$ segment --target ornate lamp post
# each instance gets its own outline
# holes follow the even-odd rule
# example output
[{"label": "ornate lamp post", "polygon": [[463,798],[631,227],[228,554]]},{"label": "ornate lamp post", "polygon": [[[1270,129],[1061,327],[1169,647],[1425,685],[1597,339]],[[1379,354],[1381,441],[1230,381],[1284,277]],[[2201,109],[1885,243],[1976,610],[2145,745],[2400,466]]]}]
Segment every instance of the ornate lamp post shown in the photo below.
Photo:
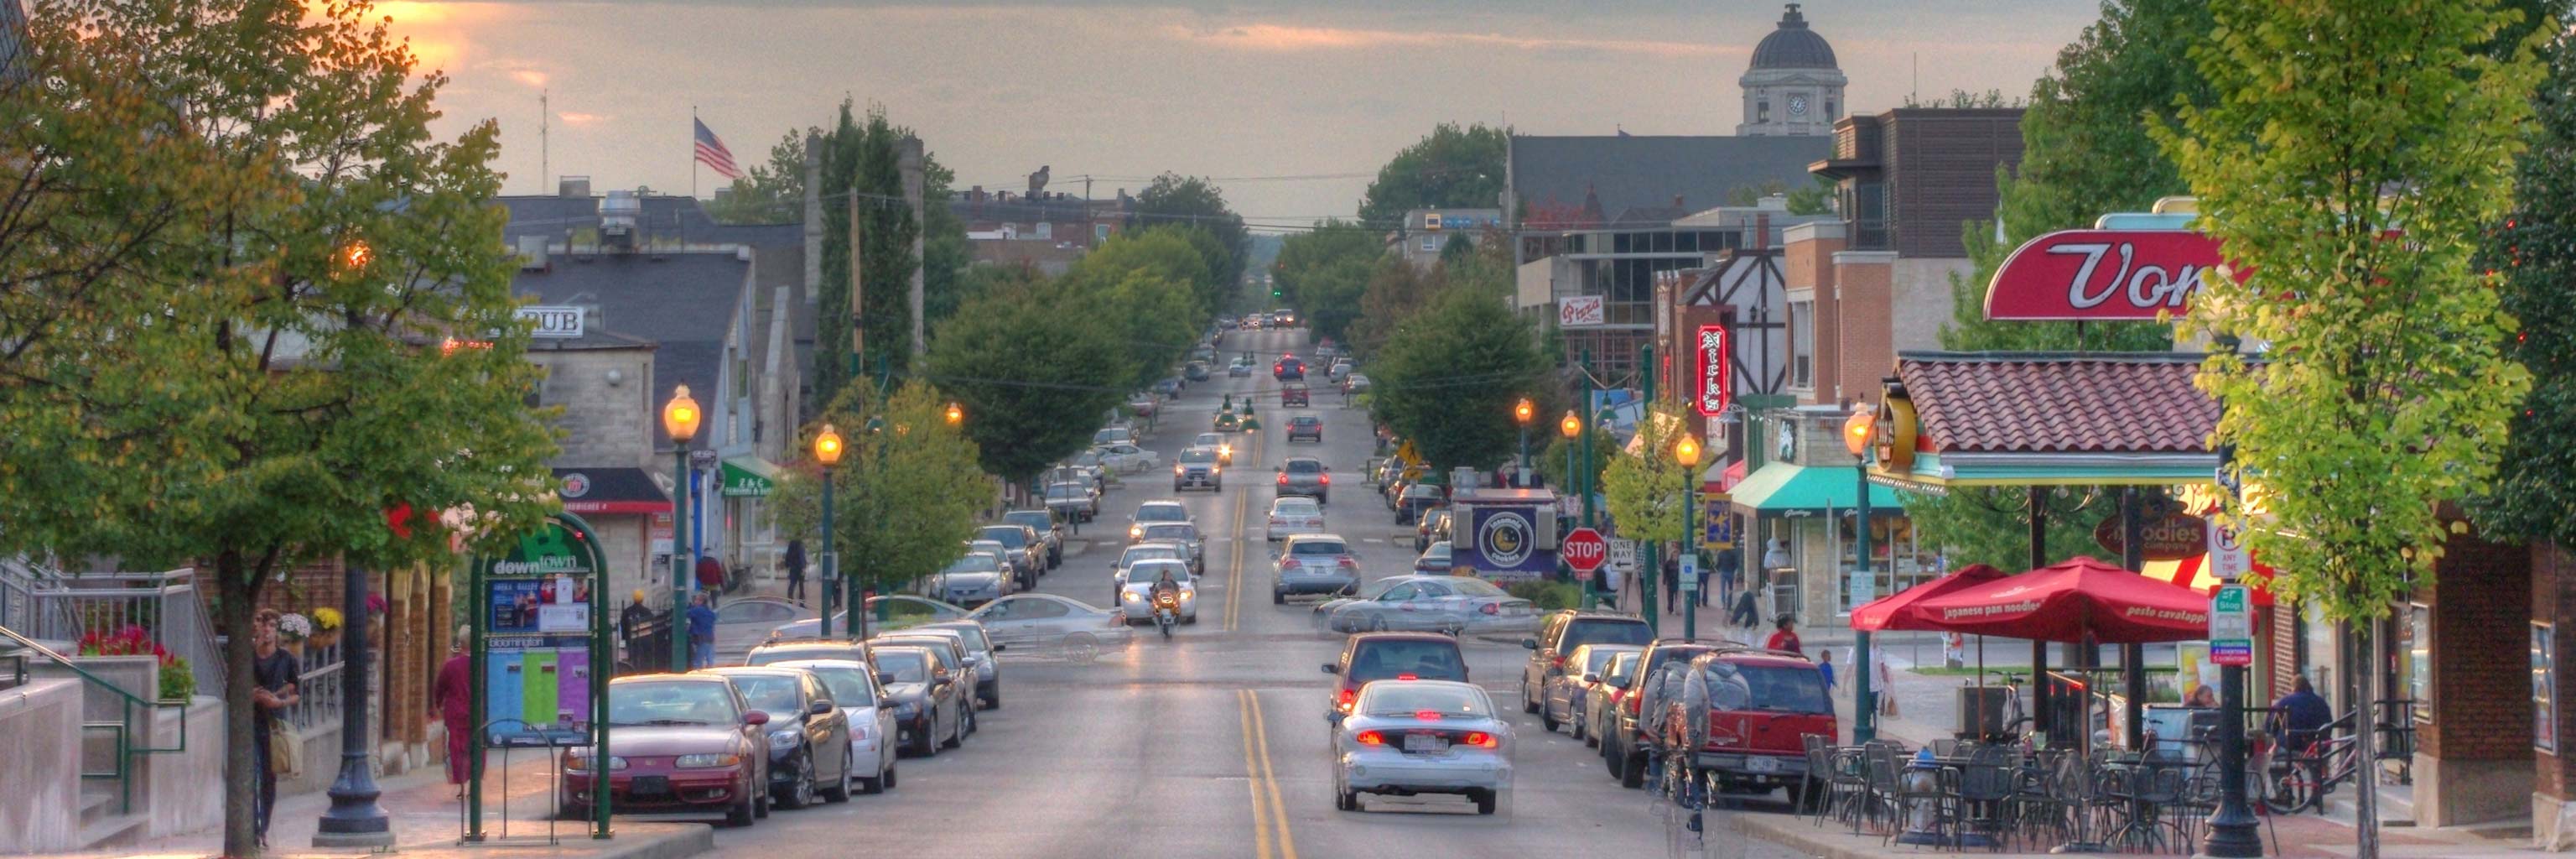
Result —
[{"label": "ornate lamp post", "polygon": [[[367,708],[362,696],[348,700],[343,708],[341,767],[328,792],[332,804],[319,819],[313,845],[322,848],[390,848],[395,842],[387,813],[377,802],[381,792],[372,778],[368,757]],[[353,689],[367,689],[371,656],[367,605],[368,581],[365,569],[354,563],[344,565],[343,619],[345,648],[344,677]],[[372,258],[372,249],[363,241],[350,241],[336,256],[335,263],[351,271],[363,269]]]},{"label": "ornate lamp post", "polygon": [[[1852,575],[1869,584],[1869,593],[1875,594],[1874,574],[1871,564],[1871,509],[1868,475],[1871,443],[1874,437],[1875,409],[1863,405],[1846,420],[1843,429],[1843,440],[1848,451],[1858,458],[1856,469],[1858,494],[1855,505],[1857,520],[1856,553],[1857,561]],[[1867,743],[1875,737],[1875,710],[1872,686],[1872,633],[1862,630],[1857,632],[1851,671],[1855,679],[1855,715],[1853,736],[1856,743]]]},{"label": "ornate lamp post", "polygon": [[697,433],[704,414],[684,383],[676,386],[674,394],[662,410],[663,425],[674,446],[675,465],[672,603],[670,613],[670,633],[672,641],[672,672],[688,671],[689,649],[685,625],[692,561],[683,550],[686,544],[679,532],[686,527],[689,514],[689,445]]},{"label": "ornate lamp post", "polygon": [[1529,430],[1534,418],[1534,406],[1527,397],[1518,400],[1514,407],[1514,418],[1519,428],[1520,453],[1516,468],[1519,485],[1526,487],[1530,481]]},{"label": "ornate lamp post", "polygon": [[[1698,465],[1701,455],[1701,446],[1695,434],[1685,431],[1676,442],[1674,449],[1674,460],[1683,467],[1684,477],[1679,523],[1683,542],[1676,552],[1689,552],[1692,533],[1693,498],[1697,494],[1699,478]],[[1696,640],[1696,601],[1697,577],[1686,572],[1681,578],[1680,585],[1686,590],[1677,608],[1684,618],[1684,638]]]},{"label": "ornate lamp post", "polygon": [[819,574],[824,590],[823,605],[820,612],[820,636],[828,639],[832,632],[832,615],[838,602],[839,590],[836,558],[833,545],[834,527],[834,489],[833,470],[840,460],[843,452],[843,440],[833,425],[828,422],[821,427],[812,443],[813,454],[822,471],[821,494],[821,567]]}]

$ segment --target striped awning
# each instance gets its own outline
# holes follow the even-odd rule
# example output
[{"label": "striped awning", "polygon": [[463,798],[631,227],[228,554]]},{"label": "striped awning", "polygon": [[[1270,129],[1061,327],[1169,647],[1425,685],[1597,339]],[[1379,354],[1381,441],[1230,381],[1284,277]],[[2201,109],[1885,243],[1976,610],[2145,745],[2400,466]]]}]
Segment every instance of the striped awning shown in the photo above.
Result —
[{"label": "striped awning", "polygon": [[[2211,593],[2221,583],[2208,570],[2207,555],[2203,554],[2179,560],[2147,561],[2142,565],[2141,575],[2179,585],[2204,593]],[[2264,583],[2272,573],[2272,569],[2256,561],[2251,575],[2243,582],[2251,586],[2251,592],[2256,604],[2265,606],[2274,605],[2274,600]]]}]

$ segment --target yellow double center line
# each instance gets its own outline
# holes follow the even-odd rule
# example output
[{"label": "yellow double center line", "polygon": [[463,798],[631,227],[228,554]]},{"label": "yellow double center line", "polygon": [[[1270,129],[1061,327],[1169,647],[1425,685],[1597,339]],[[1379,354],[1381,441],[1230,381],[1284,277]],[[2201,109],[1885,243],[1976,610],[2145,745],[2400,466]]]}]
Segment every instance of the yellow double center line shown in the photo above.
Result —
[{"label": "yellow double center line", "polygon": [[[1246,519],[1249,490],[1236,496],[1233,525],[1234,547],[1224,618],[1225,632],[1238,630],[1240,607],[1245,589],[1243,571],[1249,536],[1246,526]],[[1255,469],[1261,460],[1260,439],[1256,433],[1250,440],[1252,449],[1248,453]]]},{"label": "yellow double center line", "polygon": [[[1257,693],[1250,690],[1237,690],[1240,709],[1250,800],[1254,818],[1257,856],[1262,859],[1296,859],[1297,855],[1284,810],[1284,804],[1272,770],[1266,735],[1266,728]],[[1274,855],[1274,830],[1276,851]]]}]

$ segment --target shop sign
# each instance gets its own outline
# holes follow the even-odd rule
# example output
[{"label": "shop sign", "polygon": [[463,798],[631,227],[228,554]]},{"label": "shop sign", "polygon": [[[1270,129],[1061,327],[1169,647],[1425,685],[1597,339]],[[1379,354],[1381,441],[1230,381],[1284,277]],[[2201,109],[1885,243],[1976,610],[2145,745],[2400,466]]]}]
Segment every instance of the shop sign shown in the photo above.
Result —
[{"label": "shop sign", "polygon": [[2190,297],[2222,262],[2219,239],[2193,230],[2070,230],[2045,234],[2016,249],[1998,269],[1986,296],[1985,317],[1990,320],[2050,321],[2155,320],[2161,313],[2175,318],[2187,315]]},{"label": "shop sign", "polygon": [[556,338],[571,339],[583,337],[584,331],[584,314],[582,308],[575,306],[525,306],[517,309],[516,316],[523,319],[532,319],[535,324],[531,335],[538,338]]},{"label": "shop sign", "polygon": [[1725,411],[1730,401],[1728,331],[1721,325],[1698,326],[1694,354],[1695,381],[1694,408],[1703,416],[1713,417]]},{"label": "shop sign", "polygon": [[1606,309],[1604,296],[1566,296],[1558,299],[1559,327],[1566,328],[1602,326],[1606,321]]},{"label": "shop sign", "polygon": [[774,480],[750,468],[727,460],[720,465],[721,495],[725,497],[767,497],[774,488]]},{"label": "shop sign", "polygon": [[[2177,513],[2143,522],[2141,530],[2142,558],[2149,561],[2169,561],[2182,560],[2203,554],[2210,546],[2205,520],[2185,514]],[[2093,535],[2098,545],[2115,557],[2124,557],[2124,530],[2121,516],[2115,514],[2104,519],[2096,528]]]},{"label": "shop sign", "polygon": [[2221,585],[2212,592],[2209,618],[2211,663],[2222,666],[2246,666],[2252,664],[2252,644],[2253,626],[2251,593],[2245,585]]}]

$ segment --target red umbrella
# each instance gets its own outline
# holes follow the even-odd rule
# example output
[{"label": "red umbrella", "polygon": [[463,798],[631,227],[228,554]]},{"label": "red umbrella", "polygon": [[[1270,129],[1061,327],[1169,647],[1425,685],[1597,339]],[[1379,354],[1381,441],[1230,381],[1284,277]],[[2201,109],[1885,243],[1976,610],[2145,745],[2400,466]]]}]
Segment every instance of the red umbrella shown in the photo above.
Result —
[{"label": "red umbrella", "polygon": [[1855,608],[1850,615],[1850,628],[1865,631],[1947,629],[1943,627],[1919,625],[1914,607],[1924,600],[1949,594],[2005,577],[2005,573],[1988,565],[1976,564]]},{"label": "red umbrella", "polygon": [[1926,628],[1974,634],[2056,642],[2082,642],[2088,634],[2099,643],[2136,643],[2199,640],[2208,637],[2208,597],[2192,589],[2145,577],[2089,557],[2080,557],[2054,565],[1993,581],[1919,602],[1911,615]]}]

